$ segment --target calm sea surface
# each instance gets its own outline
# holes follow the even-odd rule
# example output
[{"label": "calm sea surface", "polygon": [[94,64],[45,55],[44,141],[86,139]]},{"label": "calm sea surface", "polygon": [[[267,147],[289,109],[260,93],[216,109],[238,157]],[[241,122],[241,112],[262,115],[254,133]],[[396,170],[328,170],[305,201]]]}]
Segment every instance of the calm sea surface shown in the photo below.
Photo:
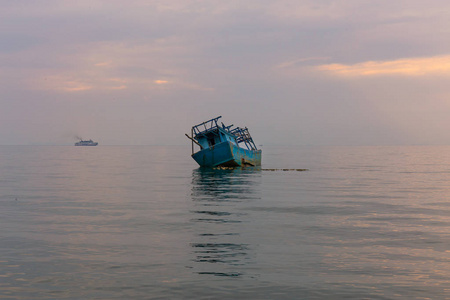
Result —
[{"label": "calm sea surface", "polygon": [[263,168],[308,168],[306,172],[245,169],[231,170],[200,170],[190,156],[190,147],[122,146],[74,147],[68,146],[0,146],[0,299],[450,299],[450,147],[263,147]]}]

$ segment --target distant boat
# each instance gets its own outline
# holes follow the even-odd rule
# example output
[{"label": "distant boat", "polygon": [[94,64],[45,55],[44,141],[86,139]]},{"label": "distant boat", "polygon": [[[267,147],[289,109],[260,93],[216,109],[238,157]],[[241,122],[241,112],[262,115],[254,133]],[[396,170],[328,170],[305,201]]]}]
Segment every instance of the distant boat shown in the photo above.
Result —
[{"label": "distant boat", "polygon": [[[192,142],[192,158],[202,167],[228,167],[251,166],[261,166],[261,150],[258,150],[247,128],[236,127],[232,129],[233,125],[226,126],[222,123],[220,126],[217,121],[222,117],[220,116],[199,124],[192,127],[190,136],[185,134]],[[194,144],[200,147],[199,151],[194,153]]]},{"label": "distant boat", "polygon": [[75,143],[75,146],[96,146],[99,144],[96,142],[91,141],[93,140],[80,140],[80,141]]}]

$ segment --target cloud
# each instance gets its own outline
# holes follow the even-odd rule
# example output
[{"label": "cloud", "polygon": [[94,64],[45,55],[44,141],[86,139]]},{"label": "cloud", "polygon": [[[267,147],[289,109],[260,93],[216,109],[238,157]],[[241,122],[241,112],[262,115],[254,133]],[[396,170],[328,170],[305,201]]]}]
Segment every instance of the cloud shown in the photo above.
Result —
[{"label": "cloud", "polygon": [[101,62],[94,64],[94,66],[99,67],[106,67],[111,66],[112,63],[110,62]]},{"label": "cloud", "polygon": [[154,83],[158,85],[161,85],[166,84],[169,82],[166,80],[155,80]]},{"label": "cloud", "polygon": [[[0,138],[12,143],[43,140],[33,129],[42,133],[62,128],[81,127],[91,134],[95,129],[106,143],[127,143],[135,140],[144,143],[173,143],[184,129],[182,122],[188,127],[197,120],[220,114],[246,120],[246,124],[268,140],[278,143],[394,143],[406,134],[398,134],[396,128],[411,132],[411,141],[419,129],[440,132],[443,138],[448,135],[448,99],[450,92],[447,82],[450,65],[450,51],[450,4],[444,0],[434,0],[430,3],[417,0],[338,1],[334,0],[254,0],[242,1],[154,0],[107,1],[97,0],[64,1],[44,0],[25,4],[6,0],[0,12],[0,37],[5,43],[0,46],[0,76],[4,80],[0,90]],[[162,121],[166,130],[150,132],[147,128],[158,128]],[[428,124],[442,120],[440,128]],[[384,132],[393,132],[389,137],[383,137]],[[183,121],[172,124],[173,117]],[[23,140],[18,140],[23,130]]]},{"label": "cloud", "polygon": [[36,67],[32,70],[33,74],[27,82],[31,90],[43,90],[70,93],[84,91],[130,90],[134,91],[155,90],[175,91],[180,90],[212,90],[207,84],[201,83],[202,78],[192,75],[190,64],[185,60],[184,55],[192,55],[193,51],[188,47],[182,48],[184,39],[168,38],[144,43],[140,41],[133,40],[125,42],[105,42],[91,43],[78,47],[78,51],[74,53],[61,51],[57,57],[48,57],[56,63],[49,66]]},{"label": "cloud", "polygon": [[346,76],[368,76],[391,75],[414,76],[419,76],[433,74],[450,75],[450,55],[440,56],[418,58],[408,58],[386,61],[369,61],[350,65],[340,64],[327,64],[316,67],[318,70],[331,73],[335,75]]},{"label": "cloud", "polygon": [[311,63],[317,61],[329,60],[331,58],[329,57],[306,57],[308,58],[295,59],[297,60],[288,61],[281,63],[276,66],[278,68],[284,68],[293,67],[307,63]]},{"label": "cloud", "polygon": [[61,84],[58,88],[58,89],[69,92],[75,92],[84,91],[92,89],[92,86],[82,82],[76,81],[65,81],[61,83]]},{"label": "cloud", "polygon": [[84,75],[76,73],[40,75],[43,76],[31,82],[32,85],[38,90],[43,90],[59,92],[66,92],[70,93],[94,90],[120,90],[127,89],[127,80],[120,78],[104,77],[86,72]]}]

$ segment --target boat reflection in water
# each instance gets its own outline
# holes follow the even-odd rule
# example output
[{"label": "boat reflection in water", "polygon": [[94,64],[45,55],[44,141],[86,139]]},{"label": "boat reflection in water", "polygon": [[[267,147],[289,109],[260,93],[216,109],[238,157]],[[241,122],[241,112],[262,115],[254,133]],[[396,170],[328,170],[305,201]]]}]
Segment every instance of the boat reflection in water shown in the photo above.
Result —
[{"label": "boat reflection in water", "polygon": [[244,209],[248,203],[260,198],[259,189],[261,178],[261,170],[256,168],[234,169],[200,169],[193,170],[192,191],[193,208],[191,211],[195,242],[191,243],[195,263],[194,272],[201,274],[208,274],[218,276],[240,276],[244,274],[244,266],[254,262],[253,250],[246,237],[248,225],[251,221],[248,214]]}]

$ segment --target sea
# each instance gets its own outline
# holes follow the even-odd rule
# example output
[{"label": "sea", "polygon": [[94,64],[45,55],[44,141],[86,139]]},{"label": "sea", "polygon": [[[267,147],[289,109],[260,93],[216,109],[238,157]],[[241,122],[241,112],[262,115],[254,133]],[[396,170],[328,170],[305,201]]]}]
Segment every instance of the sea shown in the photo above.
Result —
[{"label": "sea", "polygon": [[192,158],[190,146],[100,146],[94,147],[52,146],[0,146],[0,299],[450,299],[450,146],[263,146],[263,167],[238,169],[200,169]]}]

